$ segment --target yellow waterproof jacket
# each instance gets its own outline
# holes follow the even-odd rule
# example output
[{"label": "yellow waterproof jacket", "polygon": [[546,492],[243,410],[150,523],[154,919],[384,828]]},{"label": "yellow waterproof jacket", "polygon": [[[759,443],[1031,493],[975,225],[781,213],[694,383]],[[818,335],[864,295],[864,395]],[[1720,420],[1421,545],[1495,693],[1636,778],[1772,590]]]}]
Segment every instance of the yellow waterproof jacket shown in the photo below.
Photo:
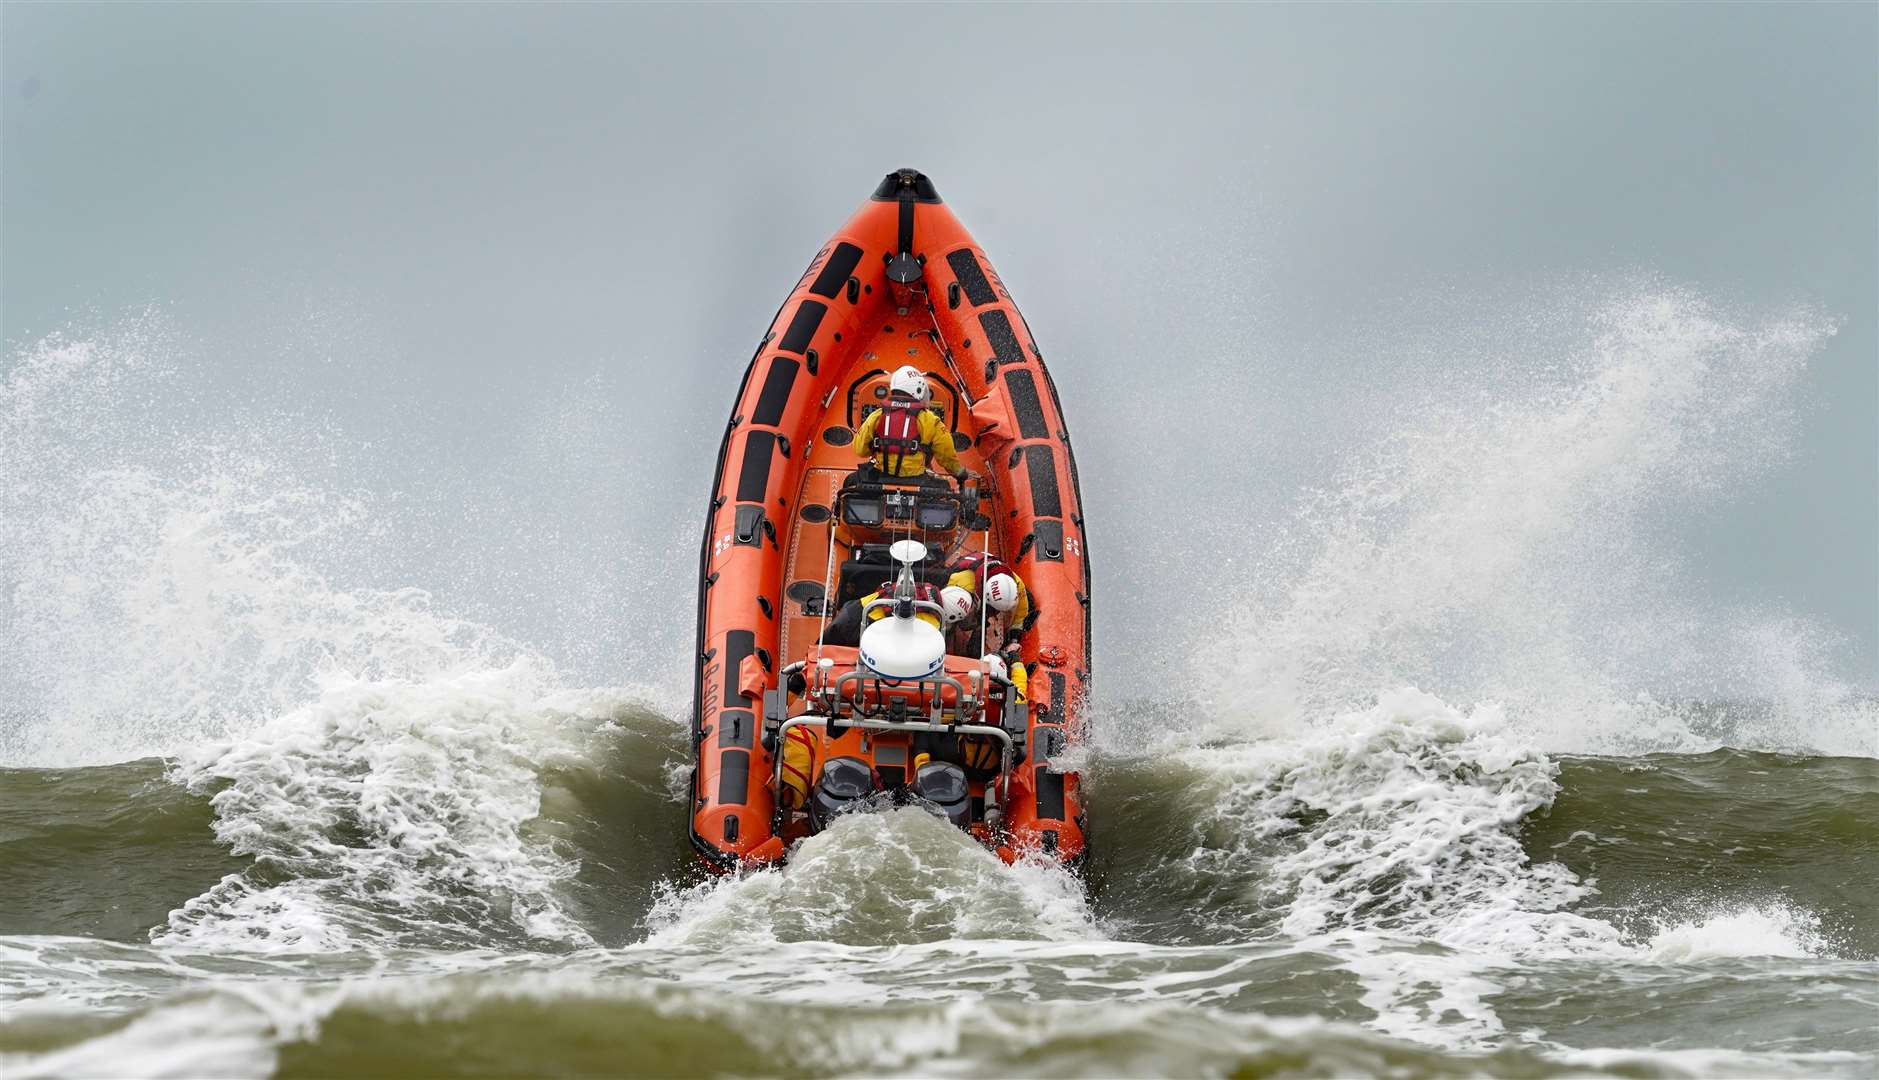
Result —
[{"label": "yellow waterproof jacket", "polygon": [[[891,454],[872,452],[873,437],[885,411],[877,408],[867,416],[855,433],[852,444],[857,458],[874,457],[876,466],[882,471],[902,477],[918,476],[927,470],[926,456],[922,454],[901,455],[897,469],[889,469]],[[919,412],[917,421],[920,442],[935,464],[948,475],[955,475],[961,470],[951,431],[944,420],[930,410],[924,409]]]},{"label": "yellow waterproof jacket", "polygon": [[[866,606],[875,600],[883,598],[883,592],[876,591],[861,598],[859,602],[866,613],[866,618],[870,623],[888,617],[892,612],[892,608],[886,605],[869,611]],[[930,611],[918,609],[914,617],[931,625],[938,629],[944,629],[939,616]]]},{"label": "yellow waterproof jacket", "polygon": [[[1023,627],[1032,610],[1028,588],[1013,572],[1012,577],[1017,586],[1018,599],[1016,604],[1009,613],[1009,624],[1013,629]],[[976,602],[983,603],[983,597],[980,593],[976,572],[970,568],[953,572],[948,581],[948,585],[961,588],[972,594]]]}]

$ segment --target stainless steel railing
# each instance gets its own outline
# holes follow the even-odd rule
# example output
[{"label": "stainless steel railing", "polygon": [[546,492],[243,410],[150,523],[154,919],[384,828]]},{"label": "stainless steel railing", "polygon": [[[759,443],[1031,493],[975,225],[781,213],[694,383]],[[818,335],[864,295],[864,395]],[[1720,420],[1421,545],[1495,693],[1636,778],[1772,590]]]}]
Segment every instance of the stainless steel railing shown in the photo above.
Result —
[{"label": "stainless steel railing", "polygon": [[[1011,735],[1001,727],[979,724],[953,724],[919,721],[895,721],[866,717],[835,721],[842,726],[890,732],[922,732],[968,736],[991,736],[1000,742],[999,801],[1002,806],[1006,798],[1014,746]],[[772,793],[778,807],[782,806],[782,796],[785,738],[792,728],[806,726],[820,726],[826,729],[832,718],[821,714],[800,714],[784,721],[776,733],[772,782]]]}]

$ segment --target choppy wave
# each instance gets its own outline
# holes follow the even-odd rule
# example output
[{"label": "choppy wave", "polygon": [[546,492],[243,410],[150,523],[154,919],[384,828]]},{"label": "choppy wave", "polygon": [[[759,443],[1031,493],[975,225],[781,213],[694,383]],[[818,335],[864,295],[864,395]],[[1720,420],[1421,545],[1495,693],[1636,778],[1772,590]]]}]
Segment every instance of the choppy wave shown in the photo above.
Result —
[{"label": "choppy wave", "polygon": [[[1552,1075],[1860,1074],[1874,1061],[1879,922],[1865,885],[1879,876],[1876,705],[1837,680],[1832,636],[1789,614],[1703,610],[1650,526],[1652,515],[1710,497],[1779,459],[1798,373],[1831,324],[1808,312],[1744,323],[1676,291],[1634,297],[1599,313],[1582,353],[1498,397],[1390,426],[1274,547],[1226,638],[1251,701],[1099,700],[1083,755],[1095,842],[1087,879],[1041,863],[1009,867],[925,813],[856,816],[803,843],[783,870],[708,879],[684,843],[686,738],[677,709],[640,689],[573,687],[544,652],[373,578],[383,495],[339,490],[316,474],[324,436],[289,417],[255,431],[132,421],[170,376],[173,343],[154,314],[97,339],[32,343],[8,368],[0,440],[9,467],[0,541],[9,630],[0,640],[0,869],[13,892],[0,907],[0,1069],[9,1075],[561,1072]],[[1651,694],[1653,671],[1704,692]]]},{"label": "choppy wave", "polygon": [[556,693],[541,673],[519,664],[505,669],[416,685],[378,682],[326,687],[317,704],[296,710],[233,745],[199,751],[177,764],[178,779],[198,791],[211,791],[218,840],[255,864],[176,910],[155,940],[195,947],[341,949],[359,933],[476,943],[520,938],[588,945],[593,940],[563,911],[555,890],[579,865],[556,851],[552,838],[528,827],[543,811],[541,771],[583,754],[595,730],[589,717],[621,706],[596,696]]},{"label": "choppy wave", "polygon": [[1082,881],[1052,862],[1007,866],[971,838],[919,809],[904,809],[842,821],[800,845],[784,872],[750,874],[666,892],[650,914],[651,943],[670,945],[697,942],[758,949],[783,941],[832,941],[859,945],[963,939],[1082,939],[1093,933]]},{"label": "choppy wave", "polygon": [[[1337,1074],[1362,1062],[1409,1061],[1428,1073],[1593,1070],[1679,1074],[1857,1071],[1865,1052],[1878,942],[1863,886],[1876,868],[1869,837],[1879,830],[1879,762],[1734,752],[1554,762],[1510,742],[1498,716],[1461,714],[1428,695],[1404,691],[1307,739],[1092,761],[1093,810],[1105,824],[1088,886],[1049,866],[1008,867],[924,813],[857,817],[811,841],[783,871],[704,880],[672,833],[683,821],[664,776],[685,745],[670,721],[609,700],[530,702],[518,718],[514,684],[433,712],[445,720],[421,736],[384,719],[386,686],[369,690],[376,708],[308,713],[294,724],[303,760],[289,768],[259,747],[297,745],[279,736],[205,756],[203,769],[8,770],[4,806],[31,789],[52,793],[27,820],[50,826],[0,847],[7,865],[64,865],[73,823],[111,807],[120,821],[177,821],[154,831],[88,830],[110,850],[90,854],[156,922],[111,945],[95,938],[19,937],[65,926],[56,869],[41,874],[46,905],[0,929],[0,977],[25,1018],[0,1027],[0,1045],[23,1072],[78,1070],[142,1058],[146,1042],[189,1038],[174,1072],[329,1071],[375,1058],[421,1070],[439,1061],[387,1049],[400,1042],[509,1061],[531,1052],[531,1034],[567,1023],[567,1035],[678,1015],[673,1031],[724,1025],[813,1029],[862,1056],[748,1043],[810,1073],[1064,1069],[1114,1053],[1127,1073],[1293,1061],[1300,1075]],[[492,733],[562,731],[564,752],[529,772]],[[1766,1012],[1767,1022],[1725,1040],[1696,1020],[1721,997]],[[1808,1057],[1723,1054],[1782,1043],[1797,1011],[1809,1016]],[[943,1045],[873,1041],[951,1018]],[[449,717],[499,717],[473,753]],[[1073,1024],[1102,1002],[1119,1043]],[[510,785],[510,799],[468,812],[485,780]],[[1711,1038],[1660,1037],[1644,1017]],[[980,1032],[986,1014],[1015,1015],[1015,1027]],[[528,822],[512,800],[540,799],[541,815]],[[216,859],[251,860],[218,881]],[[162,897],[199,893],[165,914]],[[584,1068],[579,1055],[541,1068]]]},{"label": "choppy wave", "polygon": [[[402,947],[506,940],[545,949],[651,938],[665,944],[835,940],[864,944],[965,938],[1124,939],[1190,945],[1363,932],[1500,955],[1633,955],[1671,927],[1726,929],[1741,912],[1787,921],[1798,937],[1769,953],[1879,957],[1879,927],[1856,883],[1879,874],[1879,761],[1741,752],[1552,760],[1513,741],[1492,711],[1464,715],[1429,695],[1404,691],[1307,739],[1221,745],[1154,757],[1097,755],[1091,762],[1091,796],[1105,826],[1088,885],[1051,866],[1005,867],[964,837],[915,812],[858,818],[807,843],[785,873],[696,879],[670,771],[685,760],[682,729],[629,699],[535,688],[526,672],[463,686],[360,686],[333,695],[245,743],[202,751],[195,762],[0,772],[7,865],[32,871],[45,900],[11,906],[0,933],[74,932],[202,947],[314,949],[377,941]],[[110,874],[121,907],[103,922],[75,922],[62,881]]]},{"label": "choppy wave", "polygon": [[[527,955],[428,957],[344,979],[291,977],[290,970],[196,972],[209,978],[107,1017],[16,1009],[0,1027],[0,1060],[12,1075],[229,1075],[438,1074],[465,1071],[645,1075],[754,1074],[1337,1075],[1857,1075],[1872,997],[1869,977],[1843,963],[1785,970],[1713,964],[1704,969],[1580,967],[1502,974],[1510,985],[1493,1002],[1514,1024],[1537,1025],[1564,1007],[1581,1017],[1561,1041],[1514,1039],[1492,1048],[1449,1047],[1376,1033],[1338,958],[1294,948],[1183,949],[964,941],[898,947],[786,946],[771,958],[721,953],[723,969],[701,963],[700,952],[643,946],[549,958]],[[1673,1034],[1718,1006],[1755,1020],[1700,1046]],[[1757,1053],[1753,1045],[1780,1045],[1794,1034],[1786,1016],[1800,1004],[1811,1009],[1810,1050]]]}]

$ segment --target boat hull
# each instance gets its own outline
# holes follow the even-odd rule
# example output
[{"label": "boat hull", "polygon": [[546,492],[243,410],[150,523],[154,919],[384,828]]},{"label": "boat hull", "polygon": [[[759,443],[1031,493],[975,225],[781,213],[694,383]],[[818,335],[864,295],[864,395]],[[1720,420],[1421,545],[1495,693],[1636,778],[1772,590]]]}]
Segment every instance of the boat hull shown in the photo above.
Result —
[{"label": "boat hull", "polygon": [[[972,832],[1007,859],[1036,855],[1074,862],[1087,848],[1079,775],[1051,763],[1082,738],[1081,712],[1092,675],[1089,568],[1076,466],[1056,390],[1028,326],[989,260],[923,175],[903,170],[888,179],[813,258],[753,353],[722,441],[700,553],[691,838],[707,865],[720,869],[778,860],[803,826],[778,801],[779,725],[818,706],[785,688],[787,667],[826,659],[819,641],[840,596],[869,574],[865,547],[838,504],[858,458],[852,432],[885,395],[887,374],[905,363],[922,368],[934,388],[934,404],[954,431],[961,462],[985,478],[987,494],[977,513],[962,512],[950,548],[983,546],[1012,564],[1028,587],[1039,614],[1021,640],[1030,688],[1016,735],[1021,762],[972,784],[980,810]],[[887,784],[911,777],[891,762],[947,753],[931,736],[840,728],[814,733],[816,757],[861,756]],[[947,661],[978,691],[975,657]]]}]

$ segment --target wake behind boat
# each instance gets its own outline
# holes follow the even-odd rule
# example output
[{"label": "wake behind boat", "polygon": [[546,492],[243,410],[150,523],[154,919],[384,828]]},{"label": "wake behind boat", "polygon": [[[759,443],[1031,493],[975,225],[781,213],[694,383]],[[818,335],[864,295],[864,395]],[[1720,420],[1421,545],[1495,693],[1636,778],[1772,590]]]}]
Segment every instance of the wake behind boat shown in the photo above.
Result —
[{"label": "wake behind boat", "polygon": [[1089,683],[1090,588],[1075,464],[1055,388],[1025,322],[984,254],[920,172],[893,172],[816,256],[778,313],[747,368],[719,455],[700,558],[691,842],[716,869],[783,860],[790,842],[822,829],[837,815],[879,805],[920,804],[966,830],[1010,861],[1029,851],[1073,863],[1087,850],[1078,774],[1052,762],[1079,739],[1078,713]]}]

